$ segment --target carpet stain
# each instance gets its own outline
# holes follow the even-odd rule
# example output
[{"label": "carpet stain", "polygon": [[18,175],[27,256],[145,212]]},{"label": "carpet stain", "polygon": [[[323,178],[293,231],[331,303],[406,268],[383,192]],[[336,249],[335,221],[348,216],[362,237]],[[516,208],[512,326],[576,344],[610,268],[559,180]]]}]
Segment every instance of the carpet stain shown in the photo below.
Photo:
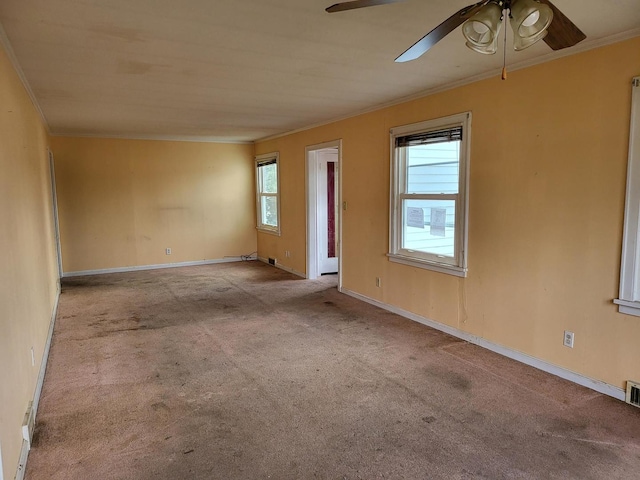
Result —
[{"label": "carpet stain", "polygon": [[460,392],[467,392],[471,390],[472,386],[471,380],[459,373],[454,371],[446,370],[436,367],[427,367],[426,372],[427,376],[430,381],[434,381],[441,384],[446,385]]}]

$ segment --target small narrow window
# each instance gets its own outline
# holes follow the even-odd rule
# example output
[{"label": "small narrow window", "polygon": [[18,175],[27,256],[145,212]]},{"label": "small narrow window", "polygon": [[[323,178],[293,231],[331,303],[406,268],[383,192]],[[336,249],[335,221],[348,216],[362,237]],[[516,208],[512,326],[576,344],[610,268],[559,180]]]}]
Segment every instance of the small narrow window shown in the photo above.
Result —
[{"label": "small narrow window", "polygon": [[468,158],[470,129],[470,112],[431,121],[394,128],[391,132],[392,169],[390,235],[389,260],[466,277],[467,209]]},{"label": "small narrow window", "polygon": [[271,233],[280,234],[279,207],[278,153],[270,153],[256,157],[257,204],[257,229]]}]

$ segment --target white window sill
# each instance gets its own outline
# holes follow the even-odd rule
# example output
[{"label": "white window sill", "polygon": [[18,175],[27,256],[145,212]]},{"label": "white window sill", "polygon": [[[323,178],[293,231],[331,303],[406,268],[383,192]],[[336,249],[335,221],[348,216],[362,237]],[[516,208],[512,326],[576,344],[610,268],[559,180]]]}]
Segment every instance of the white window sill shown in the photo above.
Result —
[{"label": "white window sill", "polygon": [[393,254],[387,254],[391,262],[412,266],[437,272],[452,275],[463,278],[467,276],[467,269],[451,265],[443,264],[421,260],[401,255]]},{"label": "white window sill", "polygon": [[640,302],[636,302],[618,299],[614,299],[613,302],[619,306],[619,312],[625,314],[637,316],[640,316]]},{"label": "white window sill", "polygon": [[276,236],[280,236],[281,234],[280,230],[278,229],[269,229],[262,227],[256,227],[256,228],[258,231],[259,232],[270,234]]}]

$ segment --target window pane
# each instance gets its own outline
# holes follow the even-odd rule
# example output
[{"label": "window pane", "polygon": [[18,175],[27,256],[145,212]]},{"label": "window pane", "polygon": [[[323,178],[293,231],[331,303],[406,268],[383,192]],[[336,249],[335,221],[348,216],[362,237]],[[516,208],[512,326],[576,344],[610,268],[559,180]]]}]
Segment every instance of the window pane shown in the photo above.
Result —
[{"label": "window pane", "polygon": [[401,248],[453,258],[455,254],[455,200],[403,200],[403,227]]},{"label": "window pane", "polygon": [[277,197],[273,196],[261,196],[261,224],[276,227],[278,226],[277,219],[278,221],[277,208]]},{"label": "window pane", "polygon": [[277,164],[273,163],[268,165],[262,166],[259,167],[261,184],[261,193],[277,193]]},{"label": "window pane", "polygon": [[459,165],[460,141],[451,141],[432,144],[404,147],[407,160],[407,184],[406,193],[419,193],[442,194],[458,193],[459,183]]}]

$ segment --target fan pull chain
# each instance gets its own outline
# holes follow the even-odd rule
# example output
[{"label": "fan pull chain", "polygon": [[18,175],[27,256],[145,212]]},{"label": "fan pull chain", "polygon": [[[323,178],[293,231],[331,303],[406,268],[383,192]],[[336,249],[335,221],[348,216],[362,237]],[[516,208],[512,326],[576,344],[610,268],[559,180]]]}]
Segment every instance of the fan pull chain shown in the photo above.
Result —
[{"label": "fan pull chain", "polygon": [[504,29],[504,34],[503,57],[503,62],[502,77],[501,75],[502,80],[507,80],[506,58],[507,44],[507,15],[505,12],[508,10],[504,10],[503,12],[504,26],[503,31]]}]

